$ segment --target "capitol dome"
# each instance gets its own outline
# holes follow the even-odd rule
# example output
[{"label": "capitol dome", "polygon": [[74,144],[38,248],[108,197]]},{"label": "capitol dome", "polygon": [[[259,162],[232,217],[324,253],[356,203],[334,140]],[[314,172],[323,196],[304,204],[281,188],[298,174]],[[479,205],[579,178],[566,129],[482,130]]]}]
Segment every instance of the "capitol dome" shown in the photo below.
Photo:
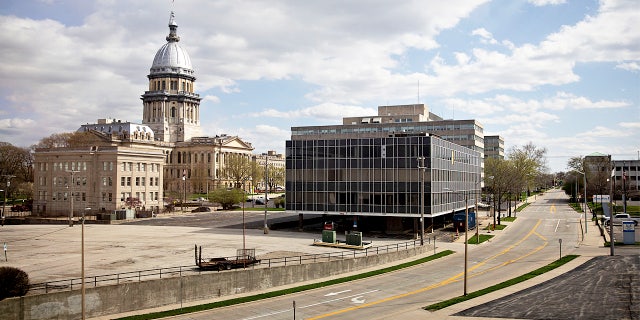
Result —
[{"label": "capitol dome", "polygon": [[191,60],[186,50],[181,47],[178,43],[180,39],[176,32],[178,27],[175,21],[175,17],[173,12],[171,12],[169,24],[170,34],[166,37],[167,43],[158,50],[154,58],[150,71],[150,75],[158,74],[175,73],[193,75],[194,72],[192,67]]}]

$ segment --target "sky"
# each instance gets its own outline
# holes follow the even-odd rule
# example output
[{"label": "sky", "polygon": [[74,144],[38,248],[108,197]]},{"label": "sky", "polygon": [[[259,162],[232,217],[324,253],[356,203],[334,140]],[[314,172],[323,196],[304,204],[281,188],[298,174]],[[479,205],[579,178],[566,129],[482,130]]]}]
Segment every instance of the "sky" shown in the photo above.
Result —
[{"label": "sky", "polygon": [[195,90],[201,97],[201,122],[203,135],[234,134],[254,145],[256,154],[272,150],[284,154],[285,142],[291,135],[290,127],[341,124],[343,117],[377,115],[377,106],[423,103],[434,113],[446,119],[477,119],[484,127],[484,135],[502,135],[507,150],[530,143],[546,149],[549,172],[566,171],[568,158],[599,152],[620,160],[640,158],[640,4],[635,0],[499,0],[414,0],[333,0],[311,1],[285,0],[254,1],[202,0],[97,0],[2,0],[0,6],[0,140],[25,148],[52,134],[75,131],[82,125],[107,117],[136,122],[142,122],[142,95],[148,87],[147,76],[156,52],[166,41],[170,11],[174,11],[182,46],[190,55],[196,78]]}]

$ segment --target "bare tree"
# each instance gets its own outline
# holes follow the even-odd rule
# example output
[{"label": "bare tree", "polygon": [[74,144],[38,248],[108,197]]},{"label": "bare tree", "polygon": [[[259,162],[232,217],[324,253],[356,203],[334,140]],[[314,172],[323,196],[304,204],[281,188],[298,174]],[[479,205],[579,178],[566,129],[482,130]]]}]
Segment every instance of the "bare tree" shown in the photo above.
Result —
[{"label": "bare tree", "polygon": [[493,158],[487,158],[485,161],[485,185],[493,197],[493,207],[497,209],[497,213],[494,217],[494,224],[496,224],[496,215],[497,217],[497,224],[501,224],[500,217],[501,205],[506,196],[513,191],[513,186],[518,184],[519,177],[512,161],[508,160]]},{"label": "bare tree", "polygon": [[251,162],[248,156],[243,154],[231,154],[226,157],[226,162],[224,168],[224,175],[234,182],[235,188],[241,188],[244,181],[250,177],[252,173],[252,167]]},{"label": "bare tree", "polygon": [[517,192],[526,191],[528,196],[532,188],[535,186],[536,178],[539,174],[543,173],[548,170],[546,167],[546,160],[545,156],[547,151],[546,148],[537,148],[531,141],[529,143],[521,147],[516,146],[512,147],[508,155],[508,159],[512,162],[519,179],[515,181],[521,189]]},{"label": "bare tree", "polygon": [[14,146],[9,143],[4,142],[0,142],[0,176],[9,175],[13,175],[18,181],[25,182],[33,182],[33,157],[29,149]]},{"label": "bare tree", "polygon": [[41,139],[38,143],[31,146],[32,151],[37,148],[57,148],[76,147],[93,146],[100,139],[90,132],[85,132],[81,131],[78,132],[55,133],[47,137]]},{"label": "bare tree", "polygon": [[268,172],[268,186],[270,190],[274,190],[278,185],[283,185],[284,183],[284,178],[285,172],[284,168],[271,165],[269,165]]}]

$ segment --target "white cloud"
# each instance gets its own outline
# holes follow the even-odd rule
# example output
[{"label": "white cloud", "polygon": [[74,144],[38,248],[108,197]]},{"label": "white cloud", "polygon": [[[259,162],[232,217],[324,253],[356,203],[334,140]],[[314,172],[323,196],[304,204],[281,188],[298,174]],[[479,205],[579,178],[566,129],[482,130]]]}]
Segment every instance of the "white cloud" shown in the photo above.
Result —
[{"label": "white cloud", "polygon": [[541,6],[554,5],[558,5],[566,3],[566,0],[529,0],[527,1],[535,6]]},{"label": "white cloud", "polygon": [[212,95],[207,95],[202,99],[202,103],[206,102],[210,102],[215,104],[220,103],[220,101],[219,97]]},{"label": "white cloud", "polygon": [[599,109],[620,108],[630,106],[629,102],[617,101],[609,101],[605,100],[593,101],[585,97],[579,97],[573,94],[564,92],[558,92],[555,97],[542,101],[543,107],[551,110],[574,109],[580,110],[581,109]]},{"label": "white cloud", "polygon": [[498,44],[497,40],[494,39],[492,34],[490,32],[483,28],[479,28],[472,31],[472,35],[476,35],[480,37],[482,42],[484,43],[493,44]]},{"label": "white cloud", "polygon": [[640,122],[622,122],[618,124],[621,125],[619,126],[626,128],[636,129],[640,129]]},{"label": "white cloud", "polygon": [[625,62],[623,63],[618,63],[620,64],[616,65],[616,68],[630,71],[635,72],[636,72],[640,71],[640,63],[636,62]]},{"label": "white cloud", "polygon": [[288,111],[281,111],[274,109],[270,109],[250,115],[253,117],[266,117],[292,119],[302,118],[300,117],[324,120],[335,121],[340,120],[344,117],[354,116],[373,115],[377,115],[377,110],[375,109],[329,103],[322,104],[306,108]]},{"label": "white cloud", "polygon": [[588,131],[576,135],[578,136],[584,137],[603,138],[609,138],[624,137],[630,135],[629,131],[611,128],[600,126],[596,126],[596,127]]}]

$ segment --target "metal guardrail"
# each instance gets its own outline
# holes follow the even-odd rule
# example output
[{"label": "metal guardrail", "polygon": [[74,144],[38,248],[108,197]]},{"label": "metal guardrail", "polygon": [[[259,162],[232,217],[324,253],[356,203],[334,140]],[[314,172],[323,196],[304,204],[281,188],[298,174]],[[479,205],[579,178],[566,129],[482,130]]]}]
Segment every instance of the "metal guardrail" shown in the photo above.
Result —
[{"label": "metal guardrail", "polygon": [[[356,250],[317,254],[313,254],[285,257],[263,259],[259,262],[247,268],[267,268],[280,266],[297,265],[347,259],[350,259],[406,250],[420,246],[420,240],[413,240],[408,242],[372,247]],[[84,278],[85,287],[93,287],[117,284],[128,282],[138,282],[148,280],[187,275],[197,275],[216,271],[203,271],[194,265],[182,266],[151,269],[95,276],[88,276]],[[81,288],[82,282],[82,278],[74,278],[70,279],[58,280],[32,284],[30,286],[29,294],[46,293],[57,291],[61,291],[72,290]],[[431,240],[428,236],[425,240],[429,245]],[[235,257],[227,257],[227,259],[235,259]]]}]

